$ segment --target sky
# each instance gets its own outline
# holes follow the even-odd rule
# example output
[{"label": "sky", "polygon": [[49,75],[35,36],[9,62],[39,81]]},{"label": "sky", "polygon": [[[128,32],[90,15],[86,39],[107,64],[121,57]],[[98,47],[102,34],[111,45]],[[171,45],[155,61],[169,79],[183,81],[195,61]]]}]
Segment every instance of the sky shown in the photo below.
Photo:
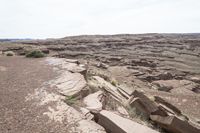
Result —
[{"label": "sky", "polygon": [[88,34],[86,35],[99,34],[121,34],[125,33],[127,34],[150,33],[200,33],[200,0],[0,0],[0,38],[36,38],[40,39],[49,38],[58,38],[67,36]]}]

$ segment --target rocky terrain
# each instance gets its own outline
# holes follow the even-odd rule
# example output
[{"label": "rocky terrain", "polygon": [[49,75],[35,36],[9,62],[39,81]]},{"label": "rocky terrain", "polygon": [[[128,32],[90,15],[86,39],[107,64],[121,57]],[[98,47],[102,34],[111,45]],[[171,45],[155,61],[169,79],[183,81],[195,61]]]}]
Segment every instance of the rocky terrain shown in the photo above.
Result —
[{"label": "rocky terrain", "polygon": [[[33,60],[24,57],[29,51],[36,50],[42,51],[47,57],[40,59],[44,66],[48,66],[55,75],[50,79],[46,79],[44,85],[35,87],[24,96],[24,101],[40,107],[37,108],[47,108],[41,111],[43,115],[38,117],[40,122],[44,116],[48,116],[49,121],[55,121],[63,124],[59,125],[54,123],[49,125],[59,127],[65,127],[66,130],[59,130],[59,128],[52,129],[52,132],[95,132],[128,133],[152,133],[156,132],[177,133],[200,133],[200,38],[200,34],[146,34],[130,35],[126,35],[104,35],[82,36],[67,37],[58,39],[34,40],[5,40],[0,43],[0,70],[1,74],[0,77],[1,89],[4,91],[7,86],[4,79],[8,68],[5,66],[6,60],[13,58],[19,58],[22,60]],[[1,115],[0,123],[7,125],[8,120]],[[3,97],[0,101],[1,108],[5,108],[4,103]],[[48,132],[50,131],[37,129],[35,132]],[[48,69],[44,69],[40,71],[48,73]],[[14,57],[8,57],[5,55],[14,55]],[[14,109],[9,106],[8,110]],[[3,114],[7,111],[2,109]],[[5,132],[5,128],[0,129]],[[4,94],[2,90],[1,96]]]}]

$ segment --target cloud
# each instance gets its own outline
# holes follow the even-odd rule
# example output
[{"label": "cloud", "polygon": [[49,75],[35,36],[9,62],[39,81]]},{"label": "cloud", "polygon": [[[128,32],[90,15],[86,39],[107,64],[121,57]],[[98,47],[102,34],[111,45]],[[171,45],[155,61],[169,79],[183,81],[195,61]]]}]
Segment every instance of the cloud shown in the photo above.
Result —
[{"label": "cloud", "polygon": [[90,34],[108,34],[131,33],[170,32],[200,32],[200,7],[200,1],[196,0],[146,0],[144,1],[138,0],[71,0],[0,0],[0,38],[38,38],[61,37],[69,35]]}]

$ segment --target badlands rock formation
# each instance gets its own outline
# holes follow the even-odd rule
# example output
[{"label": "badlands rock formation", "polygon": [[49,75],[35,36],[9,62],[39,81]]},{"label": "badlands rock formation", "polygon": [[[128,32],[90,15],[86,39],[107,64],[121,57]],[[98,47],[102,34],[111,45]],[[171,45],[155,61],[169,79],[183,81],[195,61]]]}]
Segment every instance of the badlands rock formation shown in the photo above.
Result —
[{"label": "badlands rock formation", "polygon": [[[60,121],[65,118],[72,116],[76,116],[72,123],[78,123],[78,125],[71,124],[73,129],[75,127],[74,131],[81,132],[98,132],[124,133],[147,132],[192,133],[196,133],[200,132],[200,67],[200,34],[142,34],[138,35],[112,35],[108,36],[100,35],[67,37],[59,39],[11,41],[2,42],[0,45],[1,56],[5,58],[7,50],[15,53],[15,56],[22,56],[32,50],[39,50],[49,56],[46,61],[56,71],[60,70],[58,77],[47,83],[52,88],[56,88],[56,92],[48,94],[46,88],[42,88],[35,90],[44,93],[40,98],[47,97],[52,100],[58,105],[54,110],[50,105],[48,110],[45,114],[51,119],[58,119]],[[7,69],[3,64],[0,68],[1,72],[5,72]],[[49,102],[44,100],[42,104]],[[62,110],[64,106],[66,106],[66,110]],[[61,114],[57,113],[61,109]],[[71,110],[72,114],[67,112]],[[87,126],[91,123],[91,127]],[[26,97],[30,100],[32,98]]]}]

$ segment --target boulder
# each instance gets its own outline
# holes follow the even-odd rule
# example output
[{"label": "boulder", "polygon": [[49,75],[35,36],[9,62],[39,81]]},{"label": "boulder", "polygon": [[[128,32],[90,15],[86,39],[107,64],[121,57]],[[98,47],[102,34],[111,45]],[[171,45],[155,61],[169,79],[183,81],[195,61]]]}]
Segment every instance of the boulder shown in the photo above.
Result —
[{"label": "boulder", "polygon": [[164,105],[168,108],[170,109],[176,114],[180,115],[181,113],[181,112],[178,108],[166,101],[160,97],[158,96],[154,96],[155,100],[155,102],[159,103],[160,104]]},{"label": "boulder", "polygon": [[139,111],[145,115],[147,117],[149,117],[151,114],[163,116],[167,116],[167,113],[163,110],[160,108],[159,107],[155,102],[151,100],[145,95],[143,93],[136,90],[135,90],[133,94],[134,98],[131,102],[130,105],[131,107],[135,107],[137,111]]},{"label": "boulder", "polygon": [[168,116],[164,117],[157,115],[152,115],[150,116],[151,120],[152,120],[158,124],[165,129],[173,133],[199,133],[200,131],[200,129],[197,128],[191,125],[186,121],[183,121],[178,118],[175,116]]},{"label": "boulder", "polygon": [[158,132],[145,126],[130,120],[122,117],[114,113],[104,110],[102,110],[98,115],[98,119],[97,123],[104,127],[105,128],[107,132],[112,133],[158,133]]},{"label": "boulder", "polygon": [[97,91],[99,92],[96,92],[92,94],[89,95],[83,99],[83,103],[87,106],[85,107],[92,112],[96,112],[94,113],[101,111],[103,107],[102,103],[100,102],[102,101],[104,96],[103,97],[103,92],[101,91]]}]

